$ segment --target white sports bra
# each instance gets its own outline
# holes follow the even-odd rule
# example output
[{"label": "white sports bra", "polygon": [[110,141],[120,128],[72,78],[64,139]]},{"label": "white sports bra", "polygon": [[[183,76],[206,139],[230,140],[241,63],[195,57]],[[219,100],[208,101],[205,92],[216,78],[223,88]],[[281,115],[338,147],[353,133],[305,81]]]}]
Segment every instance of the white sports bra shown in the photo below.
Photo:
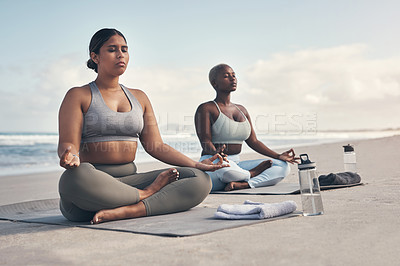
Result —
[{"label": "white sports bra", "polygon": [[218,144],[242,144],[244,140],[248,139],[251,133],[251,127],[249,122],[243,112],[235,105],[235,106],[245,118],[245,121],[239,122],[233,120],[228,117],[222,113],[217,103],[214,101],[219,111],[219,115],[217,119],[214,123],[211,128],[212,136],[212,142]]}]

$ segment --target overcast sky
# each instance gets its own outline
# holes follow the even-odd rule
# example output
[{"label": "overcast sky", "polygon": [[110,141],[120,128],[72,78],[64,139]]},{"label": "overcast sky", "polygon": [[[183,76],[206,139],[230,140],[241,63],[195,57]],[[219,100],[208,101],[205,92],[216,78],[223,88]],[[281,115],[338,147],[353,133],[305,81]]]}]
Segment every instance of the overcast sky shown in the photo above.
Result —
[{"label": "overcast sky", "polygon": [[0,132],[57,132],[57,114],[60,103],[69,88],[86,84],[95,79],[95,72],[86,68],[89,39],[98,30],[105,27],[118,28],[127,38],[130,54],[130,63],[120,82],[131,88],[140,88],[147,93],[162,125],[175,119],[189,125],[199,103],[213,99],[214,92],[208,81],[208,70],[217,63],[226,63],[232,66],[238,76],[238,88],[231,98],[233,102],[242,104],[248,109],[259,131],[287,123],[305,128],[311,116],[318,130],[336,129],[379,129],[400,126],[400,1],[377,0],[341,1],[308,0],[220,1],[216,0],[192,1],[50,1],[38,0],[32,1],[0,0],[1,41],[0,80]]}]

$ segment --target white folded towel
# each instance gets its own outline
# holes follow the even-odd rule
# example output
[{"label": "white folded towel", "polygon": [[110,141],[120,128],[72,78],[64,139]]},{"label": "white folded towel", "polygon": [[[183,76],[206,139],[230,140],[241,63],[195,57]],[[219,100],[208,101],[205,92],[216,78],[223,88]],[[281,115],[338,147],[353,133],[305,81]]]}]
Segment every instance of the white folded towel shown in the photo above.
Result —
[{"label": "white folded towel", "polygon": [[218,207],[217,211],[214,215],[215,218],[222,219],[229,219],[233,220],[240,219],[263,219],[275,217],[283,215],[294,212],[297,208],[297,204],[293,201],[286,201],[278,203],[264,203],[254,202],[247,200],[242,204],[237,204],[233,205],[229,204],[223,204]]}]

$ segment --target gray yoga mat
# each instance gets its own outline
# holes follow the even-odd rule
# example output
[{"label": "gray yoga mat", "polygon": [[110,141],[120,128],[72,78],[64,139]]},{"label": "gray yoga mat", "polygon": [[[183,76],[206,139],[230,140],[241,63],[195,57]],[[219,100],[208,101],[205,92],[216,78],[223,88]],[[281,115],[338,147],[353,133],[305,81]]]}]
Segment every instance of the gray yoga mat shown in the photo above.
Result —
[{"label": "gray yoga mat", "polygon": [[[300,193],[299,184],[297,183],[278,183],[277,185],[271,186],[255,188],[251,188],[238,190],[228,191],[212,191],[211,194],[223,194],[246,195],[281,195],[298,194]],[[363,185],[363,183],[355,183],[357,184],[338,185],[320,186],[320,190],[326,190],[333,189]]]},{"label": "gray yoga mat", "polygon": [[303,213],[297,211],[293,213],[274,218],[258,220],[222,220],[214,219],[213,216],[216,210],[215,208],[197,207],[185,212],[156,216],[146,217],[108,222],[95,225],[91,225],[87,223],[70,222],[64,218],[59,210],[59,199],[51,199],[47,200],[40,200],[0,206],[0,220],[6,220],[33,223],[47,224],[67,226],[74,226],[84,228],[116,231],[145,234],[153,235],[177,237],[189,236],[203,234],[221,230],[277,220],[299,216]]},{"label": "gray yoga mat", "polygon": [[255,188],[243,189],[239,190],[227,191],[213,191],[210,193],[215,194],[231,194],[240,195],[244,194],[257,195],[280,195],[297,194],[300,192],[299,189],[299,184],[295,183],[278,183],[277,185],[271,186]]},{"label": "gray yoga mat", "polygon": [[338,185],[334,185],[320,186],[321,191],[322,190],[326,190],[335,189],[342,188],[351,187],[355,186],[364,185],[364,183],[356,183],[354,184]]}]

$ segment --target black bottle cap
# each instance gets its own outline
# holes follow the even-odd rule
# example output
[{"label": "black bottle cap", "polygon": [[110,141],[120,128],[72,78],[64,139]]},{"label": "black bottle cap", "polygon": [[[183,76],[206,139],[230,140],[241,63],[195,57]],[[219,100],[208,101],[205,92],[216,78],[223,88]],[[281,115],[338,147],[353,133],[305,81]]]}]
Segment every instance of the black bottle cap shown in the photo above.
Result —
[{"label": "black bottle cap", "polygon": [[344,152],[353,152],[354,150],[354,146],[350,144],[349,144],[345,146],[343,146],[344,150]]},{"label": "black bottle cap", "polygon": [[307,154],[302,154],[300,155],[299,155],[301,162],[302,163],[298,164],[298,168],[299,170],[312,169],[316,168],[316,164],[315,162],[311,162]]}]

